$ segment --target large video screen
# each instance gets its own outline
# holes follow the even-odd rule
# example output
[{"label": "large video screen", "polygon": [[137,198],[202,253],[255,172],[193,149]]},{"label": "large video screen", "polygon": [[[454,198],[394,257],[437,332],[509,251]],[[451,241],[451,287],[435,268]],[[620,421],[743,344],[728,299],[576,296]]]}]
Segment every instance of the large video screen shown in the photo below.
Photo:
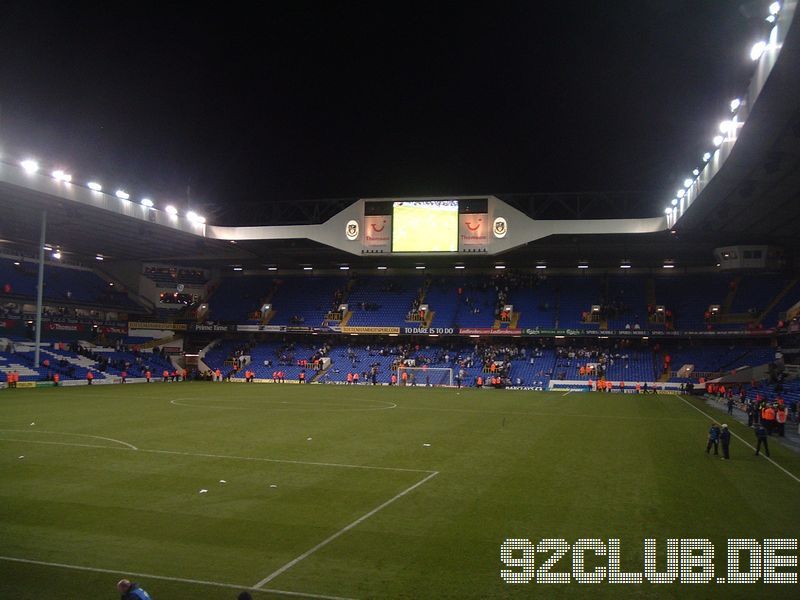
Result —
[{"label": "large video screen", "polygon": [[393,202],[392,236],[392,252],[458,252],[458,200],[447,201],[401,201]]}]

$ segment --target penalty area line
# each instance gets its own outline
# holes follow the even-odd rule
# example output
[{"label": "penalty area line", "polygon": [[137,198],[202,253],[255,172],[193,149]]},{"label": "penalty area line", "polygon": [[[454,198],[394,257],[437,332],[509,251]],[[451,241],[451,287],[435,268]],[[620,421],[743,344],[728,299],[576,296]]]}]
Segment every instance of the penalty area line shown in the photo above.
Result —
[{"label": "penalty area line", "polygon": [[143,578],[198,585],[244,590],[288,596],[324,600],[354,600],[346,597],[325,595],[268,588],[255,588],[243,585],[203,580],[139,573],[115,569],[109,569],[35,560],[15,557],[0,556],[0,560],[4,561],[80,571],[121,575],[126,575],[130,577]]},{"label": "penalty area line", "polygon": [[[763,454],[764,458],[797,482],[800,483],[800,478],[799,478],[769,457]],[[694,405],[681,396],[678,396],[683,402],[700,413],[704,415],[713,422],[717,422],[720,421]],[[755,452],[756,448],[739,435],[732,431],[731,434]]]},{"label": "penalty area line", "polygon": [[265,577],[253,586],[254,589],[263,589],[263,586],[322,548],[327,545],[372,516],[422,485],[437,475],[439,471],[435,471],[416,483],[403,490],[393,497],[360,517],[348,525],[333,534],[302,554]]}]

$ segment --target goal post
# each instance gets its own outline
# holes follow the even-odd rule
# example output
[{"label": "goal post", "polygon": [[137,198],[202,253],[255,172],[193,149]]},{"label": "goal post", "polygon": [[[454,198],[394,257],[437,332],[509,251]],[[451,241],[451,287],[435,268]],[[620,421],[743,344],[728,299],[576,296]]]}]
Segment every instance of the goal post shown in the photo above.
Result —
[{"label": "goal post", "polygon": [[[401,386],[405,385],[410,386],[453,386],[453,368],[431,367],[415,367],[403,366],[396,369],[397,384]],[[402,378],[405,372],[406,378]]]}]

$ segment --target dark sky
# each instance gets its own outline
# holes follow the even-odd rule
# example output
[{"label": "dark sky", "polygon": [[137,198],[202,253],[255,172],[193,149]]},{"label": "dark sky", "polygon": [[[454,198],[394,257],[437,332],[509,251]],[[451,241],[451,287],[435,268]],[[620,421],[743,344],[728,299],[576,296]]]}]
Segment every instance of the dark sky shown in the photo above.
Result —
[{"label": "dark sky", "polygon": [[182,198],[190,182],[194,199],[221,205],[282,199],[523,192],[648,190],[657,199],[656,215],[708,146],[731,98],[742,93],[753,69],[748,53],[764,15],[747,20],[739,2],[720,0],[612,0],[547,2],[446,3],[360,2],[214,3],[210,9],[197,9],[200,4],[152,3],[4,2],[0,26],[0,148],[6,157],[31,153],[45,163],[58,160],[82,180],[93,178],[162,200]]}]

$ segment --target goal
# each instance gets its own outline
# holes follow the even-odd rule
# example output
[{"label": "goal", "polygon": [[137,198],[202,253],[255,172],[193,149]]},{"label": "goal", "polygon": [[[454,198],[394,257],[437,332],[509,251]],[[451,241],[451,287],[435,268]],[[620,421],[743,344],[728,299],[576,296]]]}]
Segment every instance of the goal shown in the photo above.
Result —
[{"label": "goal", "polygon": [[[429,367],[410,367],[406,366],[397,368],[396,373],[398,385],[419,386],[453,386],[453,368]],[[403,376],[404,371],[408,377],[404,383]]]}]

